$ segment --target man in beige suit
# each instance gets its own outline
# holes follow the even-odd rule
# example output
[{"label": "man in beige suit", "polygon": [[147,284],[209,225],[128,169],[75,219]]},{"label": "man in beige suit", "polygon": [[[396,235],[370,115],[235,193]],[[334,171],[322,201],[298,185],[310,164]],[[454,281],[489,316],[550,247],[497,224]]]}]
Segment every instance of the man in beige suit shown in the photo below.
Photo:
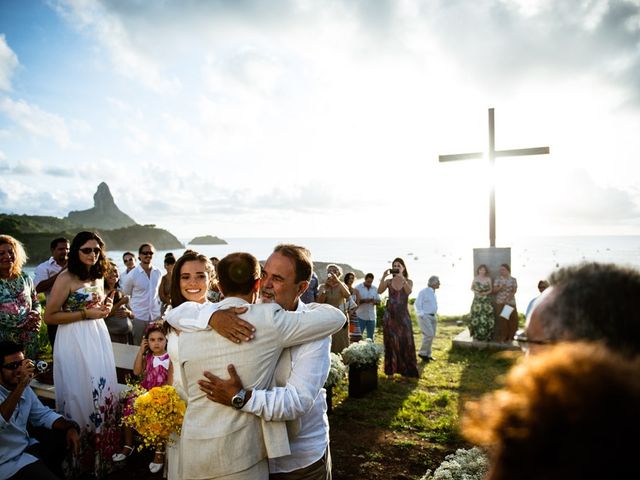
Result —
[{"label": "man in beige suit", "polygon": [[[248,311],[240,316],[255,327],[256,332],[252,341],[235,345],[213,331],[184,332],[180,335],[179,344],[182,371],[188,392],[188,404],[181,437],[182,476],[185,480],[221,478],[228,479],[268,479],[267,456],[273,458],[290,454],[284,422],[263,422],[260,418],[239,411],[244,406],[243,391],[234,398],[235,409],[208,401],[198,384],[205,369],[218,376],[225,376],[227,365],[233,364],[247,390],[266,388],[271,385],[277,361],[284,348],[326,337],[342,327],[346,317],[338,310],[324,304],[303,312],[290,312],[275,304],[250,305],[256,300],[260,284],[260,267],[254,256],[244,253],[227,255],[218,265],[219,285],[226,298],[216,308],[248,307]],[[184,316],[210,316],[214,308],[186,303],[177,308],[185,308]]]}]

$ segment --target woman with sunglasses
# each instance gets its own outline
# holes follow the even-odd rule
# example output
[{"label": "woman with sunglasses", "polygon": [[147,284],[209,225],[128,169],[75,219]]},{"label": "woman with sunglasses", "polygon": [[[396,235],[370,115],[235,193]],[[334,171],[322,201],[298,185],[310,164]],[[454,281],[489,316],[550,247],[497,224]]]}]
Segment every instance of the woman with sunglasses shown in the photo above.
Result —
[{"label": "woman with sunglasses", "polygon": [[36,359],[38,351],[38,335],[41,324],[41,309],[32,280],[22,269],[27,257],[22,244],[14,238],[8,235],[0,235],[0,341],[7,340],[24,345],[26,358]]},{"label": "woman with sunglasses", "polygon": [[109,438],[106,425],[117,431],[116,421],[109,414],[117,403],[117,384],[114,358],[109,333],[104,320],[111,311],[113,298],[105,296],[103,278],[109,267],[102,240],[96,233],[84,231],[77,234],[71,243],[66,271],[62,272],[55,281],[47,303],[45,323],[58,325],[54,354],[54,378],[56,398],[56,410],[81,425],[84,449],[80,454],[79,469],[85,471],[103,470],[111,461],[111,453],[101,452],[96,456],[89,445],[101,445],[99,438]]}]

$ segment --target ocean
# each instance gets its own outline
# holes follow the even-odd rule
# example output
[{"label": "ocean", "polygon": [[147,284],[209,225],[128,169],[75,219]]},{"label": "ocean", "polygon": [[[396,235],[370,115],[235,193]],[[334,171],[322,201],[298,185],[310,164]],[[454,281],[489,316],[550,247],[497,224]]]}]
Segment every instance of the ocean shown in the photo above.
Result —
[{"label": "ocean", "polygon": [[[473,248],[486,247],[462,238],[227,238],[228,245],[200,245],[191,247],[208,256],[222,257],[231,252],[244,251],[252,253],[260,260],[265,260],[278,243],[295,243],[310,248],[314,261],[345,263],[357,269],[375,274],[375,286],[383,272],[395,257],[403,257],[414,286],[412,297],[416,297],[419,291],[427,286],[427,280],[432,275],[440,276],[441,286],[437,293],[440,315],[457,315],[467,313],[472,300],[471,284],[473,277]],[[499,244],[500,247],[511,247],[512,273],[519,285],[516,299],[518,310],[524,312],[530,300],[538,294],[537,283],[559,267],[586,261],[611,262],[640,268],[640,236],[576,236],[572,237],[532,237],[516,239]],[[108,255],[123,269],[122,251],[109,251]],[[153,262],[163,270],[163,258],[166,250],[156,252]],[[174,248],[173,252],[177,259],[184,250]],[[33,267],[24,269],[32,274]]]}]

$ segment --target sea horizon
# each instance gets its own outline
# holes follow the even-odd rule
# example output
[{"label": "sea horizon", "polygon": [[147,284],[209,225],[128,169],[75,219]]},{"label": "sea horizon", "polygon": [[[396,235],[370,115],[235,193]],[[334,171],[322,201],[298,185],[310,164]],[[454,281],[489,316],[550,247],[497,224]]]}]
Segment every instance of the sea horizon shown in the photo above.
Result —
[{"label": "sea horizon", "polygon": [[[451,237],[228,237],[226,245],[191,245],[185,242],[185,247],[196,250],[208,256],[222,257],[232,252],[245,251],[253,254],[260,260],[266,259],[278,243],[293,243],[305,246],[311,251],[313,261],[344,263],[365,273],[372,272],[375,276],[375,286],[384,271],[395,257],[403,257],[414,286],[411,297],[416,297],[419,291],[426,287],[429,276],[439,275],[442,287],[437,291],[440,315],[460,315],[468,312],[472,299],[470,287],[473,277],[473,248],[486,248],[487,245],[472,239]],[[516,295],[518,311],[523,312],[531,299],[537,295],[537,284],[540,279],[546,279],[554,269],[585,261],[595,261],[628,265],[636,268],[640,267],[640,235],[566,235],[520,237],[499,243],[499,247],[510,247],[512,274],[518,281],[518,291]],[[172,251],[178,258],[184,249],[158,250],[153,263],[164,271],[163,260],[165,253]],[[122,251],[107,251],[110,257],[123,269]],[[30,266],[24,269],[32,275],[34,267]]]}]

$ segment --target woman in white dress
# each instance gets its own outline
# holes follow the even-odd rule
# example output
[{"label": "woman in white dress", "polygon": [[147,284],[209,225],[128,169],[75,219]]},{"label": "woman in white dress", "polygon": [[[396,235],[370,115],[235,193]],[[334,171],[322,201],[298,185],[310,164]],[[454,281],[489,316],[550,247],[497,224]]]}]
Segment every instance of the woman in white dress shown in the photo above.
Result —
[{"label": "woman in white dress", "polygon": [[[173,309],[165,313],[165,320],[172,320],[172,316],[179,315],[179,310],[173,310],[186,301],[191,301],[203,304],[208,303],[207,292],[213,272],[213,266],[207,257],[191,250],[187,250],[176,262],[172,272],[171,287],[171,305]],[[167,330],[167,351],[171,360],[169,380],[183,400],[187,401],[187,397],[181,375],[178,347],[178,336],[180,332],[165,322]],[[168,477],[169,480],[179,479],[179,438],[174,437],[167,447]]]},{"label": "woman in white dress", "polygon": [[78,461],[74,466],[83,471],[90,471],[99,476],[110,469],[112,449],[117,447],[109,441],[112,429],[118,429],[116,415],[118,391],[114,358],[109,334],[104,320],[109,314],[112,304],[112,297],[105,297],[103,278],[108,268],[103,241],[96,233],[84,231],[77,234],[71,243],[67,268],[57,277],[48,300],[44,319],[47,324],[58,325],[54,351],[54,378],[56,397],[56,409],[65,416],[77,422],[82,428],[82,450]]}]

